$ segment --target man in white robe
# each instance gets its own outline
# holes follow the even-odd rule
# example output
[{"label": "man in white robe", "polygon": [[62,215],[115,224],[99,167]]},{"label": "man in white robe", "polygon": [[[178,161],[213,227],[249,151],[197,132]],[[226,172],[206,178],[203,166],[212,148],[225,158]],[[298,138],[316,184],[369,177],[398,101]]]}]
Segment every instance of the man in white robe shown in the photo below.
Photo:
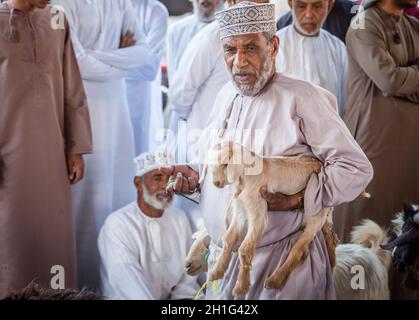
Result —
[{"label": "man in white robe", "polygon": [[322,28],[332,5],[332,0],[289,0],[288,2],[292,11],[293,19],[293,24],[278,31],[277,35],[280,40],[280,46],[279,53],[277,57],[277,70],[282,73],[285,73],[310,82],[330,91],[337,97],[340,117],[343,117],[343,109],[346,97],[347,72],[348,66],[347,56],[345,44],[341,40]]},{"label": "man in white robe", "polygon": [[169,84],[171,83],[172,77],[178,69],[179,63],[184,53],[186,48],[194,36],[201,30],[215,20],[214,13],[222,9],[225,0],[191,0],[193,3],[194,10],[193,14],[174,23],[169,29],[167,40],[167,63]]},{"label": "man in white robe", "polygon": [[136,152],[138,154],[154,149],[158,143],[156,137],[157,131],[164,129],[162,98],[162,93],[160,88],[161,80],[161,73],[160,69],[161,61],[165,47],[165,42],[168,25],[168,13],[166,8],[160,1],[154,0],[131,0],[142,31],[153,54],[153,58],[150,63],[145,65],[140,72],[131,73],[127,79],[128,101],[134,133]]},{"label": "man in white robe", "polygon": [[[173,107],[173,111],[177,117],[176,121],[171,123],[170,129],[166,145],[175,149],[170,151],[175,152],[178,163],[185,163],[196,157],[201,133],[206,126],[213,107],[213,101],[221,89],[229,80],[228,70],[225,65],[218,24],[214,21],[198,33],[190,42],[179,64],[178,72],[175,73],[169,91],[169,99]],[[186,212],[195,232],[202,215],[196,205],[183,199],[175,199],[175,205]],[[255,3],[268,3],[268,0],[254,0]],[[227,1],[227,5],[232,5],[233,1]],[[244,0],[238,0],[234,2],[240,3]]]},{"label": "man in white robe", "polygon": [[[269,210],[267,228],[257,244],[250,274],[250,289],[243,299],[334,299],[335,295],[329,258],[323,236],[320,232],[310,244],[310,252],[302,264],[291,273],[281,289],[266,289],[263,282],[283,263],[300,233],[304,216],[316,214],[321,208],[333,207],[356,198],[365,188],[372,178],[373,171],[370,163],[336,112],[336,98],[326,90],[302,80],[287,77],[275,72],[275,61],[279,46],[279,40],[275,35],[274,6],[269,4],[256,4],[244,2],[218,14],[225,59],[233,81],[225,85],[213,103],[218,109],[207,129],[209,139],[202,140],[203,155],[216,142],[232,140],[264,157],[299,155],[315,157],[324,162],[321,171],[311,175],[303,196],[267,192],[265,188],[260,189],[261,196],[266,199]],[[201,186],[200,208],[203,213],[206,228],[211,236],[210,254],[208,272],[212,269],[216,242],[227,228],[223,215],[233,191],[232,185],[219,189],[214,186],[209,174]],[[168,191],[190,194],[197,190],[198,172],[187,166],[180,165],[160,170],[177,178],[174,183],[168,187]],[[218,284],[218,290],[212,290],[210,284],[206,298],[234,299],[232,292],[237,280],[240,262],[238,253],[233,253],[228,269]],[[258,12],[259,21],[253,20],[249,10]]]},{"label": "man in white robe", "polygon": [[[223,8],[224,0],[191,0],[193,4],[194,10],[193,14],[173,24],[169,29],[167,41],[167,71],[169,87],[178,85],[177,84],[178,79],[175,80],[174,76],[179,66],[181,60],[185,53],[188,46],[196,34],[213,22],[215,18],[214,14]],[[172,109],[169,127],[172,133],[176,136],[178,127],[178,122],[183,120],[173,109],[173,105],[171,100],[169,100]]]},{"label": "man in white robe", "polygon": [[87,97],[92,124],[93,140],[93,154],[85,158],[86,173],[83,181],[74,188],[73,199],[76,224],[78,286],[99,287],[99,256],[96,245],[98,232],[108,214],[128,203],[136,193],[129,180],[133,177],[132,160],[135,156],[134,140],[127,99],[127,91],[125,79],[132,72],[141,72],[143,67],[150,64],[154,57],[138,24],[131,2],[124,0],[54,0],[52,4],[57,4],[63,7],[71,29],[71,36]]},{"label": "man in white robe", "polygon": [[139,299],[143,300],[168,299],[193,299],[199,290],[197,279],[186,274],[184,267],[184,260],[190,247],[192,234],[189,224],[183,212],[171,206],[172,196],[166,192],[166,188],[169,176],[161,173],[158,169],[161,165],[170,164],[170,158],[164,153],[145,153],[136,158],[137,171],[134,183],[138,193],[136,201],[111,214],[106,220],[100,232],[98,240],[98,246],[101,258],[101,284],[103,296],[109,299]]}]

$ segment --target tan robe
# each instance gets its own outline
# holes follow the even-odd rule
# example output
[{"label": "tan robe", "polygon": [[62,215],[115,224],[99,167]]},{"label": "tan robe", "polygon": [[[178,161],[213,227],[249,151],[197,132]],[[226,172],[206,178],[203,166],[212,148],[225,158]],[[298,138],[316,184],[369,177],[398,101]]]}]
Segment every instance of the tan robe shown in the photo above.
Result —
[{"label": "tan robe", "polygon": [[[403,15],[398,19],[375,6],[365,11],[365,29],[349,29],[347,36],[347,44],[349,61],[348,96],[345,108],[345,121],[349,129],[368,157],[374,167],[374,177],[367,190],[372,196],[370,200],[360,199],[335,210],[334,216],[336,229],[342,241],[347,241],[350,230],[364,218],[369,218],[384,226],[388,226],[395,213],[402,209],[404,202],[419,203],[419,21],[414,18]],[[416,297],[413,293],[401,293],[401,279],[393,279],[393,298]],[[396,43],[395,29],[400,36],[400,44]]]},{"label": "tan robe", "polygon": [[66,164],[66,153],[88,153],[92,151],[89,115],[85,96],[67,25],[57,30],[51,28],[51,8],[33,10],[27,13],[16,11],[12,14],[7,2],[0,5],[0,157],[4,163],[3,173],[4,180],[0,188],[0,298],[12,290],[20,289],[36,277],[41,281],[42,285],[49,286],[52,278],[51,268],[57,264],[65,268],[65,287],[74,287],[76,278],[74,226],[71,204],[71,193]]}]

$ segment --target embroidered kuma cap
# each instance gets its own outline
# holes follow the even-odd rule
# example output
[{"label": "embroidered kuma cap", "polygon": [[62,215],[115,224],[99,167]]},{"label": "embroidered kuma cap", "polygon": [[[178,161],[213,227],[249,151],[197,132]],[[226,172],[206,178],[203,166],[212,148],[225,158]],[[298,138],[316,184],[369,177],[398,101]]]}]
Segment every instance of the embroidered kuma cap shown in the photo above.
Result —
[{"label": "embroidered kuma cap", "polygon": [[266,32],[276,32],[275,5],[273,4],[259,4],[247,1],[244,1],[225,10],[217,12],[215,16],[220,28],[220,38],[221,40],[227,37],[246,34]]},{"label": "embroidered kuma cap", "polygon": [[149,172],[164,166],[170,166],[174,164],[171,156],[167,152],[161,151],[155,151],[153,152],[146,152],[142,154],[135,158],[134,163],[136,166],[136,176],[140,177]]}]

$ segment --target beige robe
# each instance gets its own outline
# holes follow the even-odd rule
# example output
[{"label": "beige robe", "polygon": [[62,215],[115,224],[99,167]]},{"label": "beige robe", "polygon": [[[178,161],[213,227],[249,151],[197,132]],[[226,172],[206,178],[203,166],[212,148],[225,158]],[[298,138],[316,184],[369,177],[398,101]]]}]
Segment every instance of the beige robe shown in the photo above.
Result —
[{"label": "beige robe", "polygon": [[[419,203],[419,58],[419,21],[414,18],[403,15],[398,19],[375,6],[365,10],[365,29],[349,29],[347,36],[347,43],[349,63],[348,88],[348,96],[345,108],[345,121],[349,129],[368,157],[374,167],[374,178],[366,189],[372,195],[372,199],[359,199],[336,210],[334,216],[336,230],[343,241],[348,240],[350,230],[364,218],[369,218],[384,226],[388,226],[395,213],[403,208],[403,202]],[[419,298],[419,294],[401,293],[401,279],[395,279],[392,284],[393,298]],[[400,44],[396,43],[395,29],[400,36]]]},{"label": "beige robe", "polygon": [[51,268],[56,265],[64,267],[65,275],[65,287],[74,287],[76,278],[74,226],[72,213],[70,185],[67,172],[66,155],[76,153],[81,154],[90,153],[92,149],[89,115],[85,96],[67,25],[60,29],[54,30],[51,26],[51,11],[49,7],[45,9],[35,9],[27,13],[16,11],[12,13],[7,2],[0,5],[0,158],[4,163],[2,173],[4,180],[0,187],[0,298],[12,290],[17,290],[25,286],[34,278],[38,278],[42,285],[49,287],[52,277]]}]

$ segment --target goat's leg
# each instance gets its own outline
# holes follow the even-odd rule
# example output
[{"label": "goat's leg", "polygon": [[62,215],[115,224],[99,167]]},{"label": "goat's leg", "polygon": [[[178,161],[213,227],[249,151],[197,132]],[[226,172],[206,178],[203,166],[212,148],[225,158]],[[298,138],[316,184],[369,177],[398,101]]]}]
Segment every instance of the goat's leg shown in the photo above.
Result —
[{"label": "goat's leg", "polygon": [[211,281],[221,279],[224,275],[228,267],[234,247],[238,240],[242,230],[243,222],[240,218],[240,212],[238,211],[238,207],[237,200],[233,200],[232,207],[233,218],[231,223],[223,239],[223,247],[221,253],[208,276],[208,280]]},{"label": "goat's leg", "polygon": [[244,240],[239,249],[239,253],[240,265],[238,278],[232,294],[236,297],[244,297],[249,290],[250,286],[250,274],[252,262],[256,248],[257,243],[261,237],[266,227],[267,204],[264,199],[243,195],[243,199],[242,199],[248,220],[248,231]]},{"label": "goat's leg", "polygon": [[271,289],[280,288],[293,270],[305,260],[309,253],[309,246],[326,221],[327,215],[330,209],[323,209],[320,213],[314,216],[305,216],[305,226],[303,231],[292,248],[288,256],[283,265],[276,269],[272,275],[265,281],[265,287]]},{"label": "goat's leg", "polygon": [[336,233],[333,228],[332,212],[330,212],[325,223],[324,224],[322,228],[323,237],[324,237],[330,262],[330,263],[332,270],[333,270],[336,264],[336,252],[335,254],[336,247],[339,243],[339,239]]}]

